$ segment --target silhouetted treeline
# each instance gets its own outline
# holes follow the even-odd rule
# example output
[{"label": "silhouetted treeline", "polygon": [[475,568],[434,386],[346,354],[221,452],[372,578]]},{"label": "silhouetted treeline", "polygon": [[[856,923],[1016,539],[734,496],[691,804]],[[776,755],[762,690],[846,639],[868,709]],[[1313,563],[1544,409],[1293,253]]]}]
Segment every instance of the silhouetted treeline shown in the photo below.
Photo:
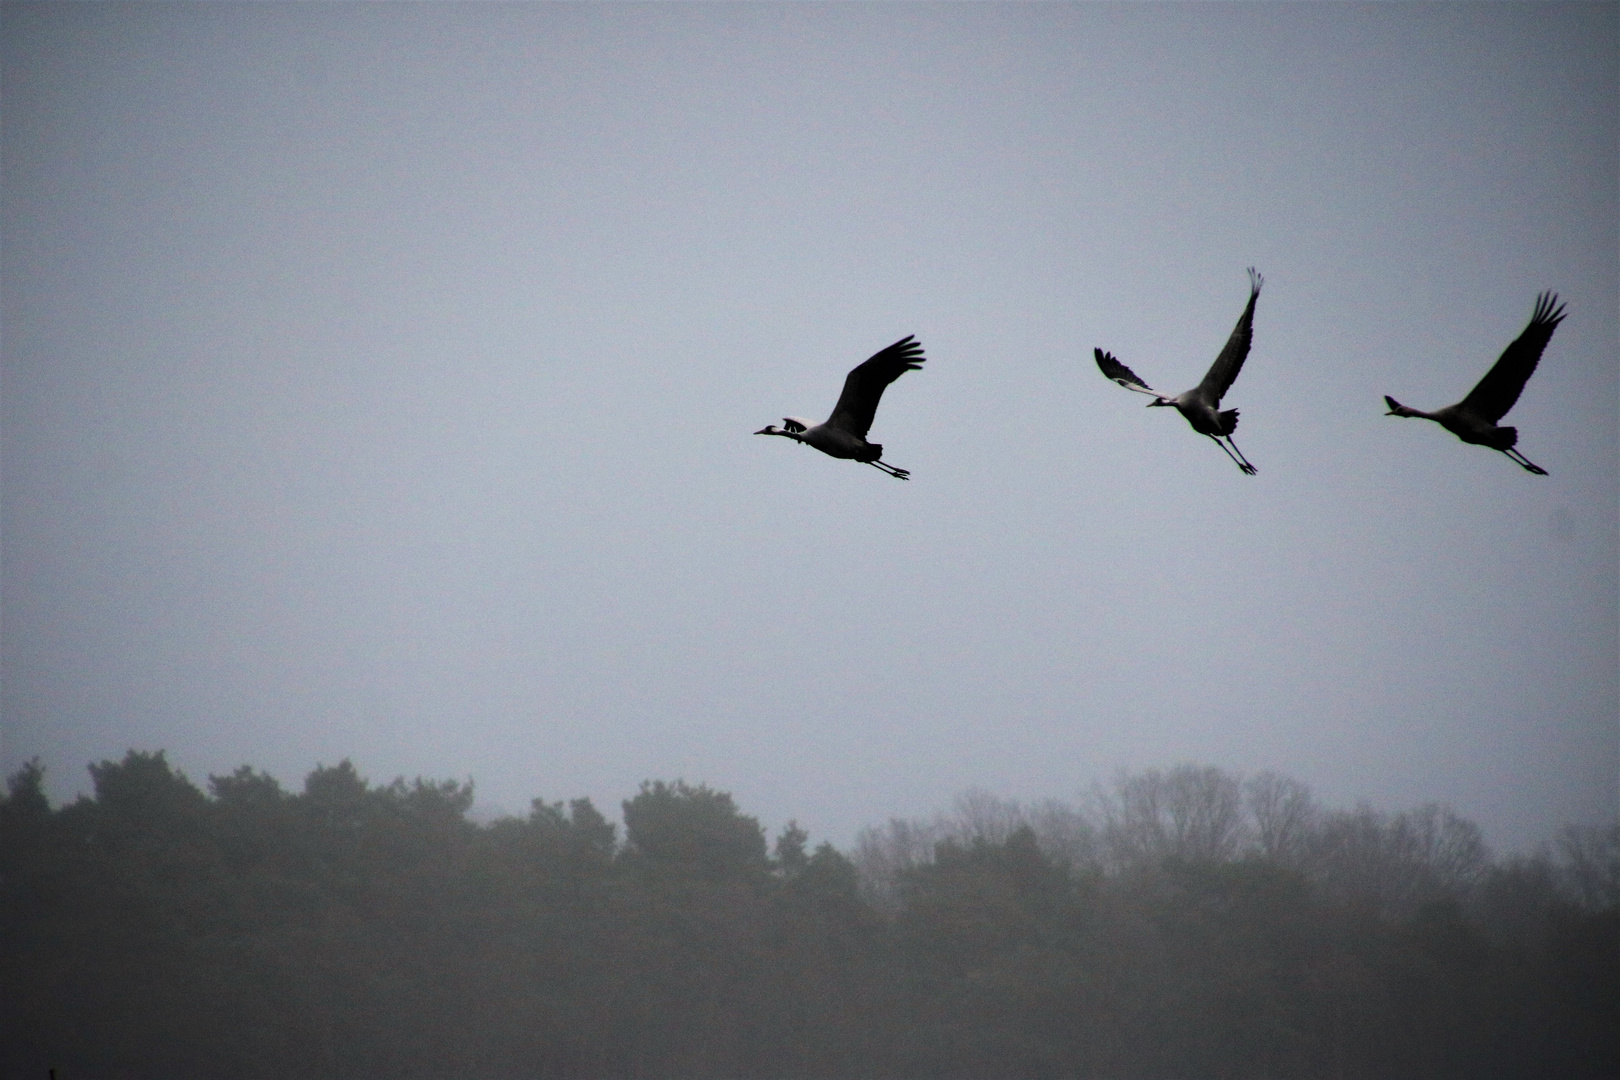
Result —
[{"label": "silhouetted treeline", "polygon": [[298,795],[246,766],[198,791],[157,752],[91,766],[95,796],[52,810],[36,763],[11,776],[0,812],[0,1073],[8,1077],[252,1078],[883,1077],[1563,1077],[1620,1075],[1620,829],[1566,831],[1546,854],[1492,860],[1474,826],[1435,806],[1401,814],[1324,811],[1300,784],[1269,774],[1247,780],[1194,766],[1122,777],[1082,807],[1052,802],[1029,807],[969,794],[947,816],[866,830],[850,858],[790,825],[774,842],[722,792],[653,781],[623,804],[624,837],[588,800],[534,804],[527,818],[472,822],[472,785],[443,781],[369,785],[348,762],[311,772]]}]

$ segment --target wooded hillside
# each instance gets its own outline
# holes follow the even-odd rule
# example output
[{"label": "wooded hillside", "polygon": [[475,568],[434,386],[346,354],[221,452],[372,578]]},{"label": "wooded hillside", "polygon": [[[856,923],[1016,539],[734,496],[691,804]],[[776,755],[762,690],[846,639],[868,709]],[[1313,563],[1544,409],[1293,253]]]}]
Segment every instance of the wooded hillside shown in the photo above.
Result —
[{"label": "wooded hillside", "polygon": [[1287,777],[1239,778],[1191,766],[1122,777],[1084,809],[1056,803],[1028,807],[970,795],[948,816],[869,829],[849,856],[791,826],[774,841],[724,793],[680,783],[650,782],[623,804],[624,835],[587,800],[534,804],[527,817],[475,823],[471,784],[417,780],[372,786],[347,762],[310,772],[299,794],[247,766],[198,789],[154,752],[92,766],[95,796],[51,809],[37,762],[14,774],[0,809],[1,1073],[8,1077],[270,1078],[873,1077],[1591,1077],[1620,1075],[1620,829],[1566,832],[1543,856],[1491,858],[1473,825],[1435,806],[1399,814],[1325,811]]}]

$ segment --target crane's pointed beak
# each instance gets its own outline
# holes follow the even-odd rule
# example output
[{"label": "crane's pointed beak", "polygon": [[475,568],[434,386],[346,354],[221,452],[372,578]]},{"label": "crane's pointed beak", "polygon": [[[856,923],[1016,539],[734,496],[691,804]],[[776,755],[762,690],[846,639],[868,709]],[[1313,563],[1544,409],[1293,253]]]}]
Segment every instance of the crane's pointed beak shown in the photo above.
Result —
[{"label": "crane's pointed beak", "polygon": [[777,433],[774,426],[769,426],[768,426],[755,432],[756,435],[773,434]]}]

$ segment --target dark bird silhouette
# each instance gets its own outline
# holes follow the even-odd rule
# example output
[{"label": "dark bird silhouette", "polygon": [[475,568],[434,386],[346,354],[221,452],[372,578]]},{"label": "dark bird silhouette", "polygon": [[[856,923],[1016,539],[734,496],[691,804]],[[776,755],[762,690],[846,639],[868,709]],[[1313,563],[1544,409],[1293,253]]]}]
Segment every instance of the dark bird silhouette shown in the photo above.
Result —
[{"label": "dark bird silhouette", "polygon": [[1257,472],[1230,438],[1238,423],[1239,410],[1219,410],[1220,402],[1239,374],[1251,347],[1255,304],[1263,283],[1263,278],[1252,266],[1248,271],[1251,284],[1251,293],[1246,306],[1225,346],[1198,386],[1175,397],[1168,397],[1158,393],[1110,353],[1095,348],[1094,354],[1100,370],[1109,379],[1128,389],[1154,397],[1149,407],[1172,406],[1179,410],[1193,428],[1216,442],[1245,474],[1253,475]]},{"label": "dark bird silhouette", "polygon": [[1490,370],[1461,402],[1430,412],[1405,407],[1386,394],[1387,415],[1428,418],[1439,423],[1466,443],[1483,445],[1500,451],[1531,473],[1547,476],[1546,470],[1531,462],[1515,449],[1518,434],[1515,427],[1498,425],[1498,421],[1514,406],[1565,312],[1555,293],[1543,292],[1538,296],[1532,318],[1520,336],[1510,344]]},{"label": "dark bird silhouette", "polygon": [[841,395],[831,415],[824,423],[812,426],[806,420],[784,416],[783,427],[767,426],[754,434],[783,436],[813,447],[831,456],[867,463],[899,479],[909,479],[909,472],[881,461],[883,445],[868,442],[866,438],[884,390],[907,370],[921,370],[923,347],[911,335],[878,352],[849,372]]}]

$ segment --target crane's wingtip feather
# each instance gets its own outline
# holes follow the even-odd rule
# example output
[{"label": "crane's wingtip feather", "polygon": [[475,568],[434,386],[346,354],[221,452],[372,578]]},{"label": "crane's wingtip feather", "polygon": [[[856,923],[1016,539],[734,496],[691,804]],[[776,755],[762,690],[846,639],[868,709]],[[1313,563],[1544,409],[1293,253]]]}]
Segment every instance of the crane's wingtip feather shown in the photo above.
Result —
[{"label": "crane's wingtip feather", "polygon": [[1565,318],[1567,304],[1560,302],[1557,293],[1550,290],[1538,295],[1532,319],[1532,324],[1549,325],[1555,327]]}]

